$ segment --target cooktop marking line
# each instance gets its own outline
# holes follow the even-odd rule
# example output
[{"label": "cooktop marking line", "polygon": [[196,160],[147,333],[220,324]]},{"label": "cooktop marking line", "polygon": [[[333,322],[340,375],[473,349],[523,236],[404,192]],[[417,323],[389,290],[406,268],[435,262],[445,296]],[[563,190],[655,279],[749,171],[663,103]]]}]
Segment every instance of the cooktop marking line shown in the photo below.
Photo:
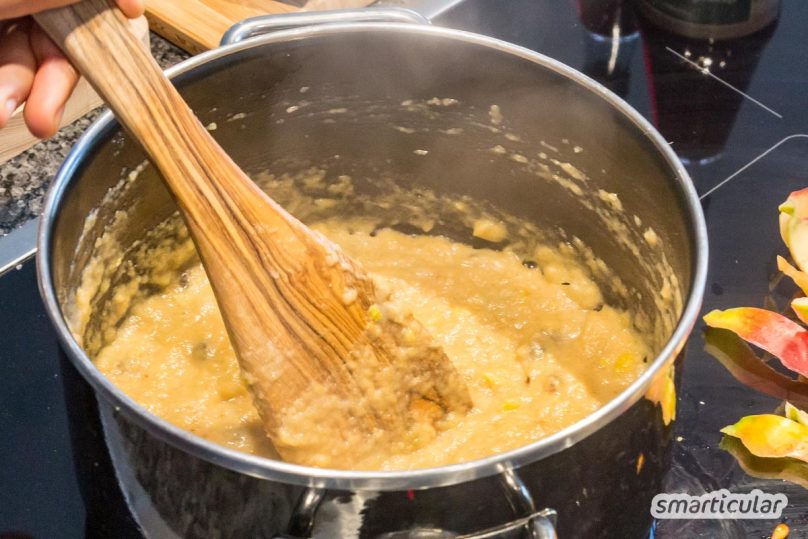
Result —
[{"label": "cooktop marking line", "polygon": [[670,47],[666,45],[665,49],[703,74],[708,76],[741,95],[775,116],[780,119],[784,118],[781,114],[775,111],[758,100],[754,98],[717,76],[713,74],[710,70],[699,65],[688,58],[674,50]]},{"label": "cooktop marking line", "polygon": [[704,199],[736,177],[785,143],[793,139],[802,138],[808,138],[808,134],[793,134],[784,138],[762,153],[753,159],[748,163],[726,178],[703,194],[699,196],[700,201]]},{"label": "cooktop marking line", "polygon": [[5,236],[0,237],[0,276],[23,263],[35,253],[36,249],[36,241],[39,219],[32,219],[18,228],[13,230]]}]

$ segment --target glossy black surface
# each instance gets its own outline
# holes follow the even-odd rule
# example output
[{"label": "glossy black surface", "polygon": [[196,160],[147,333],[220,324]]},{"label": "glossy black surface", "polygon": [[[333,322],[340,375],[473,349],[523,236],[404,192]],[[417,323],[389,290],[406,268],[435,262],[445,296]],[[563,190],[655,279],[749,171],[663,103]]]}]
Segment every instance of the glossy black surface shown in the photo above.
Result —
[{"label": "glossy black surface", "polygon": [[[611,38],[613,18],[602,10],[586,11],[583,25],[577,8],[616,6],[619,2],[543,0],[468,0],[437,23],[487,34],[545,53],[585,72],[608,85],[654,122],[687,162],[698,191],[702,194],[777,144],[782,143],[704,201],[711,245],[709,286],[705,296],[705,309],[775,304],[784,309],[794,289],[789,283],[772,284],[776,276],[775,255],[787,253],[777,232],[777,207],[792,190],[808,185],[808,136],[788,138],[808,131],[808,57],[805,53],[808,3],[798,0],[784,0],[779,23],[752,37],[714,45],[682,40],[621,15],[622,35],[615,48]],[[15,532],[38,538],[60,537],[113,536],[111,519],[120,524],[118,537],[132,525],[119,510],[121,501],[103,457],[71,445],[59,356],[36,290],[31,262],[0,279],[0,538]],[[739,384],[719,362],[705,352],[700,326],[690,339],[678,411],[674,471],[667,477],[667,490],[698,494],[723,487],[742,492],[756,487],[770,493],[785,492],[790,500],[783,519],[792,527],[793,537],[808,533],[808,493],[802,487],[775,479],[756,479],[743,472],[733,456],[719,448],[719,429],[750,413],[771,413],[782,402]],[[658,525],[657,537],[768,537],[777,522],[774,521],[669,521]],[[760,102],[756,103],[690,67],[674,55],[689,52],[695,61],[700,56],[713,58],[712,72]]]},{"label": "glossy black surface", "polygon": [[31,537],[57,537],[63,530],[77,537],[84,524],[84,505],[80,497],[67,425],[67,416],[60,369],[58,348],[37,292],[34,265],[31,261],[18,271],[14,270],[0,278],[0,321],[3,329],[0,335],[0,475],[0,533],[22,532]]}]

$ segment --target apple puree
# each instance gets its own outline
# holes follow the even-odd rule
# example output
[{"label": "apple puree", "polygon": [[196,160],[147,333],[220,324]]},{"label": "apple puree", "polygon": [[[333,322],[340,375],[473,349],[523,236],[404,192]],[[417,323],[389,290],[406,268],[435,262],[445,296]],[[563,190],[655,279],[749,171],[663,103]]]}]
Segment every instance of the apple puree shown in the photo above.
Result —
[{"label": "apple puree", "polygon": [[[464,377],[475,404],[466,417],[452,417],[430,442],[402,453],[368,455],[354,468],[391,470],[437,466],[471,460],[522,446],[562,429],[596,410],[639,376],[651,351],[634,328],[629,314],[604,304],[600,290],[577,261],[551,247],[538,247],[529,263],[509,250],[479,249],[438,236],[409,235],[352,221],[328,220],[311,225],[343,247],[347,254],[359,260],[397,304],[404,306],[431,332]],[[198,265],[184,272],[166,289],[133,305],[113,339],[95,358],[97,366],[122,390],[153,413],[190,432],[230,448],[265,456],[276,456],[264,434],[226,333],[203,269]]]}]

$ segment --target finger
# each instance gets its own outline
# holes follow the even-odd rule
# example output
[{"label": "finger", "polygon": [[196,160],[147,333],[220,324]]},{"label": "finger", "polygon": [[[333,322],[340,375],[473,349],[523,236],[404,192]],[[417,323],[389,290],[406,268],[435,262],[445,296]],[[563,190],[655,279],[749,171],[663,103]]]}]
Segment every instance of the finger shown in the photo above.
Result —
[{"label": "finger", "polygon": [[12,21],[3,28],[0,34],[0,128],[4,127],[17,107],[27,99],[33,83],[36,66],[36,61],[29,42],[30,18],[21,20]]},{"label": "finger", "polygon": [[143,15],[145,9],[143,0],[115,0],[119,8],[127,17],[131,18],[135,18]]},{"label": "finger", "polygon": [[53,135],[57,131],[63,115],[65,105],[79,79],[77,72],[56,46],[38,25],[33,25],[30,34],[30,43],[37,61],[37,69],[32,88],[25,106],[24,117],[30,131],[37,137],[46,138]]},{"label": "finger", "polygon": [[0,0],[0,19],[5,19],[16,18],[35,13],[48,9],[55,8],[75,3],[79,0]]}]

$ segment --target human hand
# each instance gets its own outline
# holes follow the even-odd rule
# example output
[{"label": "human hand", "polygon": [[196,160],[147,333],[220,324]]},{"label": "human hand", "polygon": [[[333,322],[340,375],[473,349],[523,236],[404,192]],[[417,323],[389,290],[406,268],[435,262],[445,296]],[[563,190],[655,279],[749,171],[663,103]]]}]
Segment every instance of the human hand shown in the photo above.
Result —
[{"label": "human hand", "polygon": [[[4,127],[19,105],[25,102],[24,119],[31,133],[40,138],[46,138],[54,135],[60,124],[66,103],[78,81],[79,75],[59,49],[29,15],[49,9],[74,3],[78,0],[0,0],[0,128]],[[143,0],[114,0],[126,16],[133,18],[143,15]]]}]

